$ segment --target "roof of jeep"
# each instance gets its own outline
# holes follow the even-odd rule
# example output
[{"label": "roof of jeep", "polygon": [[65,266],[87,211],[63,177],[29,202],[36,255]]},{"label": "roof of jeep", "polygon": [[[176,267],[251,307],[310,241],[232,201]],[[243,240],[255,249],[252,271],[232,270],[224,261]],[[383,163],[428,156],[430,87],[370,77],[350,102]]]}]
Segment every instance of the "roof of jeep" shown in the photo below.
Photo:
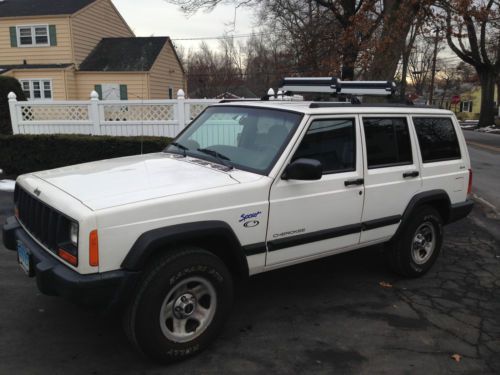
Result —
[{"label": "roof of jeep", "polygon": [[[429,107],[382,104],[383,105],[371,104],[357,104],[343,103],[321,102],[299,101],[237,101],[233,102],[229,102],[214,104],[214,106],[237,106],[278,109],[298,112],[311,115],[316,114],[321,115],[362,113],[373,114],[417,114],[440,115],[453,115],[452,111]],[[311,103],[319,104],[319,107],[310,107]],[[322,107],[322,105],[331,105],[327,106]]]}]

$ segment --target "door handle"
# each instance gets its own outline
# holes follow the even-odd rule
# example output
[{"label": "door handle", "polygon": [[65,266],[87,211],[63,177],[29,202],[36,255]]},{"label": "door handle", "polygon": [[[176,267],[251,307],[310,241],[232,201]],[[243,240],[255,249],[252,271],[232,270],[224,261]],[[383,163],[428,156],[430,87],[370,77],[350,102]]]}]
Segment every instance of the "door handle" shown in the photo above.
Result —
[{"label": "door handle", "polygon": [[346,180],[344,183],[347,188],[347,186],[356,185],[360,185],[364,184],[364,179],[360,178],[361,179]]},{"label": "door handle", "polygon": [[419,171],[412,171],[408,172],[404,172],[403,174],[403,178],[416,177],[420,176],[419,175]]}]

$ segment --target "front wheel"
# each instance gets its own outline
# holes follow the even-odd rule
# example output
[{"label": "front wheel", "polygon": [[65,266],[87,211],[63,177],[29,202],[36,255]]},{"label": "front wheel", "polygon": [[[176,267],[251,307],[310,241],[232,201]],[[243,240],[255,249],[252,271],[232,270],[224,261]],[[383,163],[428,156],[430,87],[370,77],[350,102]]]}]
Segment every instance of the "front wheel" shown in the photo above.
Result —
[{"label": "front wheel", "polygon": [[438,257],[441,249],[443,237],[443,225],[441,217],[437,211],[431,206],[423,206],[417,210],[408,224],[403,230],[401,234],[389,244],[386,252],[389,264],[394,271],[404,276],[411,277],[417,277],[426,273],[433,265]]},{"label": "front wheel", "polygon": [[147,356],[160,362],[166,363],[181,360],[191,356],[205,348],[216,337],[228,315],[232,303],[233,289],[231,277],[223,262],[210,252],[194,247],[189,247],[173,251],[157,259],[147,267],[136,294],[125,315],[124,323],[128,335],[134,345]]}]

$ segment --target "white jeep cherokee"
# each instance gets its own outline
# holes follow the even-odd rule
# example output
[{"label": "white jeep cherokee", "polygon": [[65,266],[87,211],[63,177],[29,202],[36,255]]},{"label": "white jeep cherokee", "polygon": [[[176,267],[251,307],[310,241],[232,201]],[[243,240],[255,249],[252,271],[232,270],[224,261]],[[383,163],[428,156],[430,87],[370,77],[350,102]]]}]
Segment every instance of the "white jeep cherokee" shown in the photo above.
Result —
[{"label": "white jeep cherokee", "polygon": [[210,106],[162,152],[90,163],[19,176],[15,192],[15,214],[2,229],[5,247],[17,251],[20,265],[31,276],[35,276],[40,290],[46,294],[63,296],[84,304],[123,307],[125,327],[133,343],[149,357],[164,362],[185,358],[199,352],[212,341],[228,317],[235,282],[254,274],[385,242],[388,261],[394,270],[405,276],[415,277],[426,273],[439,255],[443,237],[442,226],[466,216],[473,207],[467,197],[471,187],[470,161],[462,132],[451,111],[405,106],[381,106],[296,102],[238,102]]}]

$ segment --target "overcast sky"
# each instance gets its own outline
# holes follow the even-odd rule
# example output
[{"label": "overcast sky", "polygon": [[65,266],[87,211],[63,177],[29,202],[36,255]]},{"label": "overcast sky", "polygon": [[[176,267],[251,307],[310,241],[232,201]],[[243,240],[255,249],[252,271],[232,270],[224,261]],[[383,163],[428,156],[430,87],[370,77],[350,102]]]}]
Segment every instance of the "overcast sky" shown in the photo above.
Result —
[{"label": "overcast sky", "polygon": [[[227,32],[237,35],[248,34],[257,29],[250,9],[237,9],[235,27],[232,26],[235,18],[235,10],[233,6],[225,5],[218,6],[215,10],[209,13],[200,12],[188,18],[180,11],[178,7],[168,3],[164,0],[112,0],[115,5],[137,36],[169,36],[173,39],[184,38],[217,37]],[[201,41],[173,41],[178,45],[183,45],[186,49],[195,48],[199,45]],[[215,48],[218,41],[211,40],[207,42]]]}]

